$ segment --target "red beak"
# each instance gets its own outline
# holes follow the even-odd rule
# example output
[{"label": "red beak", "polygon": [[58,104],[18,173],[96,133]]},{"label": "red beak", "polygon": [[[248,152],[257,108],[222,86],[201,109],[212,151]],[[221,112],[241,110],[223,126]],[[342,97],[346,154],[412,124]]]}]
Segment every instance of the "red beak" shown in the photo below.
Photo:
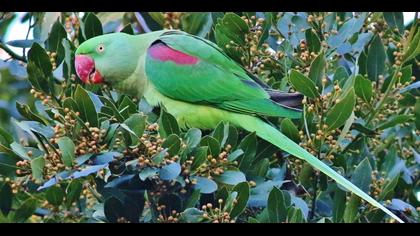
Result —
[{"label": "red beak", "polygon": [[75,59],[75,62],[76,72],[80,79],[85,83],[92,83],[96,84],[104,82],[104,80],[102,76],[98,70],[96,70],[94,61],[91,57],[84,55],[77,55]]}]

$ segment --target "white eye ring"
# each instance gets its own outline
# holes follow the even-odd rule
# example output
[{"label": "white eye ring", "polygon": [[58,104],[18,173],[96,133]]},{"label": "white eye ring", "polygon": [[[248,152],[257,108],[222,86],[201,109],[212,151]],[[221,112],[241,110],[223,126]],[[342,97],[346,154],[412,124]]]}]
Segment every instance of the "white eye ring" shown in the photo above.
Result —
[{"label": "white eye ring", "polygon": [[97,48],[97,50],[100,54],[101,53],[105,50],[105,46],[103,44],[99,44]]}]

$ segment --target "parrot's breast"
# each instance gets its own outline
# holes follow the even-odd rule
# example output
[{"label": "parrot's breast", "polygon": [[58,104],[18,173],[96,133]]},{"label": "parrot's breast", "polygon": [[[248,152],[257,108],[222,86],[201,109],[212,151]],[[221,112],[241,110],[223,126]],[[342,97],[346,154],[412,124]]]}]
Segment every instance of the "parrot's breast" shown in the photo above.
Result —
[{"label": "parrot's breast", "polygon": [[153,86],[154,85],[149,85],[144,95],[144,97],[148,103],[152,106],[163,106],[166,110],[168,112],[176,118],[181,128],[184,129],[192,127],[203,129],[210,129],[215,128],[220,121],[230,121],[231,119],[232,113],[228,111],[223,110],[209,106],[189,103],[177,100],[172,99],[158,92]]}]

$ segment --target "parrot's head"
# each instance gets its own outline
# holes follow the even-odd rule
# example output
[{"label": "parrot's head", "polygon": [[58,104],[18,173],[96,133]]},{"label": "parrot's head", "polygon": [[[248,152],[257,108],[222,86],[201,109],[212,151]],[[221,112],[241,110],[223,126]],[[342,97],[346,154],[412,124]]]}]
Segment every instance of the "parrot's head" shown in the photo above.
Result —
[{"label": "parrot's head", "polygon": [[82,43],[75,52],[75,65],[76,71],[80,79],[85,83],[108,83],[112,85],[125,79],[131,75],[136,69],[138,54],[130,46],[132,36],[124,33],[113,33],[92,38]]}]

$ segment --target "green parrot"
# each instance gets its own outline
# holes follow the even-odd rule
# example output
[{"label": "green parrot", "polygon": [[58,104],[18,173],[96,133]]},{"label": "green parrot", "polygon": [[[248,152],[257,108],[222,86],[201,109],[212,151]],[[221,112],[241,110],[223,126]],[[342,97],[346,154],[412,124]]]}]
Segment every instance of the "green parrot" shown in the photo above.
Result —
[{"label": "green parrot", "polygon": [[290,94],[274,90],[265,84],[229,57],[216,45],[208,40],[176,30],[162,30],[143,34],[133,35],[122,33],[113,33],[95,37],[83,42],[76,51],[75,66],[79,78],[86,83],[107,83],[117,90],[128,95],[142,97],[152,106],[162,106],[176,118],[181,128],[194,127],[205,129],[215,128],[220,121],[225,121],[251,132],[255,132],[261,138],[296,157],[301,158],[348,190],[375,206],[379,208],[398,221],[404,222],[389,210],[320,160],[291,140],[272,125],[265,121],[263,117],[285,117],[293,119],[301,117],[300,103],[302,98],[300,94]]}]

